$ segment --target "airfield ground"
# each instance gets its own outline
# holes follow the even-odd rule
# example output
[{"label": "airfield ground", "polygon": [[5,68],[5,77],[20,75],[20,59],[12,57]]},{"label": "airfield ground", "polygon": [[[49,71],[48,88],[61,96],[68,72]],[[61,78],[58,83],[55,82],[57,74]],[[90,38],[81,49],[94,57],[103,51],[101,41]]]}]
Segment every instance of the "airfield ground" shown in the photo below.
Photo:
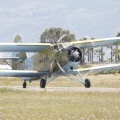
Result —
[{"label": "airfield ground", "polygon": [[[21,88],[22,80],[17,78],[0,78],[0,120],[29,120],[63,120],[85,120],[89,119],[92,120],[96,119],[101,120],[101,119],[112,120],[112,119],[116,120],[120,120],[120,90],[119,92],[120,86],[120,74],[116,74],[112,75],[113,74],[109,75],[95,75],[83,76],[84,78],[88,77],[87,78],[91,79],[91,81],[92,85],[90,89],[96,90],[97,89],[103,89],[102,93],[98,90],[99,91],[78,91],[80,90],[75,91],[74,88],[77,89],[77,88],[83,90],[84,86],[81,84],[71,80],[65,77],[58,78],[58,79],[48,84],[45,89],[34,91],[36,90],[27,90],[29,89],[23,90]],[[39,81],[34,81],[32,84],[28,83],[28,88],[30,89],[34,88],[38,89],[39,87]],[[108,91],[112,89],[119,90],[116,92],[112,91]],[[15,89],[13,88],[17,88],[18,85],[20,89]],[[61,92],[58,88],[62,89]],[[67,88],[65,91],[63,89]],[[46,89],[50,89],[51,91],[50,91]],[[56,87],[57,89],[53,88]]]}]

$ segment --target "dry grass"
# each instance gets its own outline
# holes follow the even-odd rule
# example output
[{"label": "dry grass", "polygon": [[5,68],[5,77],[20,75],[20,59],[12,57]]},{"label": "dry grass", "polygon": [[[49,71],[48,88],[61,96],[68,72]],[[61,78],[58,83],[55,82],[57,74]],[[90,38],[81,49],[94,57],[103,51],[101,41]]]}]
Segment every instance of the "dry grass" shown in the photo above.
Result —
[{"label": "dry grass", "polygon": [[[101,87],[106,88],[104,87],[111,88],[119,88],[120,86],[120,74],[110,74],[106,75],[83,75],[83,77],[84,79],[89,78],[91,82],[91,87]],[[65,76],[58,78],[57,79],[53,81],[48,84],[47,83],[47,87],[84,87],[84,85],[82,85],[82,84],[72,80],[67,77],[63,77]],[[3,86],[21,86],[23,82],[23,80],[19,78],[0,78],[0,85]],[[31,83],[28,82],[28,84],[27,82],[28,86],[39,86],[39,79],[38,81],[34,81]]]},{"label": "dry grass", "polygon": [[[91,82],[91,87],[100,87],[107,88],[105,87],[110,88],[119,88],[120,86],[120,74],[111,74],[107,75],[83,75],[83,77],[84,79],[89,78]],[[47,85],[48,86],[55,86],[70,87],[84,87],[84,85],[82,85],[82,84],[75,81],[68,79],[70,78],[65,77],[61,77],[56,80]]]},{"label": "dry grass", "polygon": [[[99,120],[103,119],[110,120],[119,120],[120,118],[120,93],[100,93],[94,92],[96,93],[86,92],[87,93],[79,92],[54,92],[49,92],[43,91],[39,92],[33,91],[22,91],[3,88],[0,88],[0,120],[53,120],[94,120],[98,119]],[[86,76],[91,79],[92,85],[92,87],[106,87],[119,88],[120,84],[120,79],[118,74],[114,75],[95,75]],[[48,86],[63,86],[74,87],[78,86],[82,87],[84,86],[80,84],[71,80],[69,80],[65,77],[62,77],[55,81],[54,81],[47,85]],[[12,78],[1,78],[0,81],[0,85],[3,86],[17,86],[21,85],[22,81],[20,79]],[[38,86],[39,82],[37,81],[27,85],[32,86]]]},{"label": "dry grass", "polygon": [[66,92],[38,92],[22,91],[18,91],[6,89],[4,88],[5,89],[0,89],[0,119],[3,120],[17,120],[45,120],[80,120],[92,119],[90,120],[97,119],[107,119],[105,120],[112,119],[116,119],[114,120],[120,119],[120,94],[118,93],[82,93],[78,92],[74,93]]}]

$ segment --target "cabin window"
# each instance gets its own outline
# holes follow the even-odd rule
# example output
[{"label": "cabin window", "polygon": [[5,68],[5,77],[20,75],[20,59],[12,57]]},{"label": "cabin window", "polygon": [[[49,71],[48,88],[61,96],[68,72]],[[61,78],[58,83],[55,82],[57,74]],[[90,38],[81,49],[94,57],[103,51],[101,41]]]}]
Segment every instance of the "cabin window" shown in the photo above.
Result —
[{"label": "cabin window", "polygon": [[59,46],[60,49],[63,49],[63,47],[61,43]]}]

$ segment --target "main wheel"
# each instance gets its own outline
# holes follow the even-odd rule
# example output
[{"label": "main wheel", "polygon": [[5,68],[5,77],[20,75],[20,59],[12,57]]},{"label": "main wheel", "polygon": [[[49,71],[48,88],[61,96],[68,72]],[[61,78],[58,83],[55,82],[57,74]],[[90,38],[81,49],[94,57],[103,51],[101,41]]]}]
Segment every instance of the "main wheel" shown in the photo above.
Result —
[{"label": "main wheel", "polygon": [[91,84],[89,79],[85,79],[85,86],[86,88],[90,88]]},{"label": "main wheel", "polygon": [[41,88],[45,88],[46,84],[46,80],[42,79],[41,78],[40,85]]},{"label": "main wheel", "polygon": [[27,84],[25,81],[23,84],[23,88],[26,88]]}]

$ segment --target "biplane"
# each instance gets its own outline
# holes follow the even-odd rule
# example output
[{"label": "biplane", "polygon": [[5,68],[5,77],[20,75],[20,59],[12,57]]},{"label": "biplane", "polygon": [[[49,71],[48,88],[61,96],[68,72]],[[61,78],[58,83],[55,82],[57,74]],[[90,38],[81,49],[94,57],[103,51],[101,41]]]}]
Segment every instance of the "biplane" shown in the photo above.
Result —
[{"label": "biplane", "polygon": [[[120,68],[120,64],[113,64],[101,66],[85,68],[82,68],[76,69],[82,59],[83,55],[83,49],[105,46],[118,45],[120,42],[120,37],[107,38],[81,41],[68,42],[62,43],[60,42],[63,37],[62,37],[58,40],[59,42],[55,44],[47,43],[23,43],[21,38],[18,34],[14,39],[14,43],[0,43],[0,52],[12,52],[12,57],[4,57],[0,58],[0,60],[5,60],[3,61],[11,60],[11,70],[0,70],[0,76],[3,77],[19,77],[23,79],[24,80],[23,84],[23,88],[27,88],[27,81],[31,82],[35,80],[40,80],[40,86],[41,88],[45,88],[48,83],[52,81],[56,78],[62,75],[64,75],[74,80],[83,84],[86,88],[90,88],[91,84],[89,79],[83,79],[81,72],[82,73],[92,71],[96,71],[113,68]],[[34,54],[30,57],[27,56],[26,52],[33,52]],[[79,78],[74,75],[78,74]]]}]

